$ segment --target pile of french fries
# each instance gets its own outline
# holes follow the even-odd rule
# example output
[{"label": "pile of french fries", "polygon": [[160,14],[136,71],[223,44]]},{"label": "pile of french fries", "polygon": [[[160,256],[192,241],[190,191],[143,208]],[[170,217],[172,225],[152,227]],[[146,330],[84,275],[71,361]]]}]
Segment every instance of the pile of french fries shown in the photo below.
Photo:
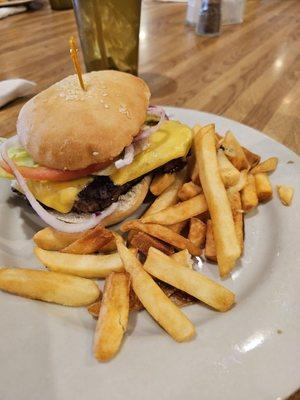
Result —
[{"label": "pile of french fries", "polygon": [[[97,318],[93,351],[95,358],[100,361],[108,361],[117,354],[127,327],[130,312],[145,309],[162,328],[175,340],[179,342],[190,340],[195,334],[195,326],[180,309],[185,305],[202,302],[215,310],[224,312],[230,309],[235,301],[235,295],[228,289],[193,269],[193,256],[200,256],[217,263],[221,277],[227,277],[244,251],[244,215],[272,197],[273,191],[268,174],[276,169],[278,160],[275,156],[261,162],[258,155],[241,146],[232,132],[227,132],[223,138],[216,133],[214,124],[201,127],[196,125],[193,130],[193,144],[186,168],[180,172],[155,176],[150,187],[151,192],[157,197],[141,218],[124,222],[119,233],[107,229],[100,225],[86,232],[73,234],[58,232],[51,228],[46,228],[36,233],[33,239],[36,245],[35,255],[48,270],[34,270],[15,268],[0,268],[0,289],[25,297],[70,306],[85,307],[92,316]],[[293,197],[293,188],[281,185],[276,189],[283,204],[290,205]],[[95,280],[105,279],[103,294]]]}]

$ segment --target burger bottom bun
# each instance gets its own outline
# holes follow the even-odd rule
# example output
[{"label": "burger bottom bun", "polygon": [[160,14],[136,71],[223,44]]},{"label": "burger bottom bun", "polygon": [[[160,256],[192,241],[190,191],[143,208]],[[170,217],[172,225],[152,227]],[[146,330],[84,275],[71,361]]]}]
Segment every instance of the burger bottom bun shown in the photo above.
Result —
[{"label": "burger bottom bun", "polygon": [[[151,180],[151,176],[149,175],[142,179],[139,183],[134,186],[125,194],[120,196],[118,200],[118,206],[116,210],[111,214],[102,220],[101,224],[104,226],[109,226],[114,225],[122,221],[126,218],[133,214],[140,207],[144,200],[148,192]],[[63,214],[53,210],[52,209],[51,213],[60,220],[70,223],[78,223],[83,222],[91,218],[91,214],[87,213],[80,213],[70,212],[66,214]]]}]

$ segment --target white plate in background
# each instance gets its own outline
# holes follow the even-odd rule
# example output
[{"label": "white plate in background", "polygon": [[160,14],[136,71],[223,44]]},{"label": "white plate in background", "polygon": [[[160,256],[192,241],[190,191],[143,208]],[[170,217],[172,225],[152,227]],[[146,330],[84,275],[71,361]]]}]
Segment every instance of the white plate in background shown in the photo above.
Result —
[{"label": "white plate in background", "polygon": [[[84,309],[69,308],[28,300],[0,292],[0,400],[83,400],[87,399],[176,400],[217,400],[221,399],[240,400],[274,400],[286,397],[300,386],[300,331],[299,308],[300,301],[299,188],[300,161],[296,154],[256,130],[227,119],[210,114],[197,111],[166,107],[167,113],[191,126],[197,123],[204,124],[214,122],[219,133],[223,134],[229,129],[233,131],[244,146],[266,158],[272,156],[279,157],[278,169],[270,176],[274,187],[274,199],[246,217],[246,236],[244,256],[229,278],[221,282],[237,294],[237,305],[228,313],[218,313],[200,305],[189,306],[183,310],[197,326],[197,337],[189,343],[175,343],[144,311],[130,316],[129,330],[120,353],[110,363],[100,364],[92,358],[92,345],[95,322]],[[9,186],[6,182],[0,181],[0,265],[31,267],[41,267],[32,254],[32,236],[40,228],[38,220],[21,201],[6,201],[11,197]],[[275,184],[291,184],[295,189],[294,201],[291,207],[283,207],[275,192]],[[204,273],[219,281],[216,265],[208,264],[203,267]]]},{"label": "white plate in background", "polygon": [[10,1],[0,2],[0,7],[14,6],[21,5],[25,5],[29,3],[34,0],[12,0]]}]

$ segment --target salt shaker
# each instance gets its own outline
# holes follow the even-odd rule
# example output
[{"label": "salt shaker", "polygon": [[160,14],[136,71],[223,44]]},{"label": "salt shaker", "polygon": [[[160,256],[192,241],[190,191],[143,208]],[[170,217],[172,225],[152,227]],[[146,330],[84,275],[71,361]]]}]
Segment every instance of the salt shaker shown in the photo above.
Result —
[{"label": "salt shaker", "polygon": [[202,3],[200,9],[198,21],[196,28],[196,33],[199,35],[211,36],[215,36],[219,35],[220,31],[221,21],[221,0],[202,0]]}]

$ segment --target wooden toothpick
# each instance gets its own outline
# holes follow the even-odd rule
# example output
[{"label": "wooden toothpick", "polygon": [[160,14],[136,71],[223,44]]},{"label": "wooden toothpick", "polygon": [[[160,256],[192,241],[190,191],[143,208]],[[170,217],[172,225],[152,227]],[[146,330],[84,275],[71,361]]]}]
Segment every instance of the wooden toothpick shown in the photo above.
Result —
[{"label": "wooden toothpick", "polygon": [[86,91],[82,75],[82,73],[78,57],[78,48],[77,48],[75,39],[72,35],[69,40],[70,51],[70,55],[74,66],[75,71],[78,77],[82,90]]}]

